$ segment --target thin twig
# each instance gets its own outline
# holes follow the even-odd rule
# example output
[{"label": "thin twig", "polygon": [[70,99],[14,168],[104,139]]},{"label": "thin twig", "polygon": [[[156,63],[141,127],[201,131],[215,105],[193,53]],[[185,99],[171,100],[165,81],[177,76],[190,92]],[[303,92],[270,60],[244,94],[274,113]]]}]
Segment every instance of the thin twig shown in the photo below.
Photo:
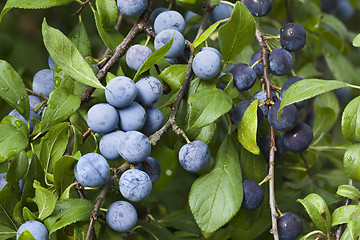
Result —
[{"label": "thin twig", "polygon": [[[337,228],[335,236],[336,240],[340,240],[346,227],[346,224],[342,224]],[[350,205],[352,200],[349,198],[348,197],[345,201],[344,206]],[[348,185],[353,186],[355,186],[355,184],[353,180],[349,178],[348,181]]]},{"label": "thin twig", "polygon": [[45,100],[46,101],[47,101],[50,99],[42,94],[37,93],[27,88],[26,87],[26,91],[30,94],[41,98]]},{"label": "thin twig", "polygon": [[114,182],[118,177],[120,175],[124,172],[130,167],[130,163],[126,162],[117,169],[104,186],[97,198],[97,199],[90,217],[90,221],[88,227],[85,238],[85,240],[90,240],[95,222],[96,221],[98,212],[106,195],[110,189]]},{"label": "thin twig", "polygon": [[[269,184],[269,202],[271,211],[272,223],[272,227],[271,232],[274,236],[274,240],[279,240],[277,226],[277,220],[278,214],[276,210],[275,188],[274,185],[275,178],[274,177],[274,170],[275,166],[274,155],[276,150],[275,143],[275,138],[274,129],[270,126],[270,142],[269,165],[269,169],[268,176],[270,177]],[[269,53],[268,49],[267,44],[261,32],[257,28],[255,36],[258,42],[261,49],[261,54],[263,66],[263,78],[265,85],[267,93],[267,100],[272,100],[272,90],[271,83],[269,75]]]},{"label": "thin twig", "polygon": [[72,16],[79,15],[85,7],[87,4],[91,2],[91,0],[86,0],[76,12],[72,14]]},{"label": "thin twig", "polygon": [[84,143],[86,139],[93,131],[90,129],[89,129],[82,135],[82,139]]}]

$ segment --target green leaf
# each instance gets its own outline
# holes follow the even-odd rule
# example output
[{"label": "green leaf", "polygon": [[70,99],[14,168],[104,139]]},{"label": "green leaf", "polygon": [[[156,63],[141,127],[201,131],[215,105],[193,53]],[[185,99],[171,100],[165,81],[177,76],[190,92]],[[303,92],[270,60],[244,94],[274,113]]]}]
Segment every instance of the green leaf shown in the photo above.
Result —
[{"label": "green leaf", "polygon": [[175,238],[169,230],[157,222],[155,221],[153,221],[150,223],[147,222],[142,220],[138,220],[138,225],[140,226],[152,235],[155,239],[160,239],[175,240]]},{"label": "green leaf", "polygon": [[13,183],[17,182],[26,174],[28,166],[28,159],[27,154],[25,151],[21,151],[21,152],[14,156],[14,157],[11,161],[9,170],[8,171],[6,178],[6,181],[9,182]]},{"label": "green leaf", "polygon": [[176,65],[172,65],[163,70],[161,74],[159,75],[159,79],[168,84],[174,92],[178,91],[185,76],[185,72],[187,67],[188,66],[183,64],[179,65],[175,64]]},{"label": "green leaf", "polygon": [[278,118],[279,118],[282,110],[285,106],[307,99],[309,99],[318,95],[340,88],[348,86],[346,83],[338,81],[332,80],[309,79],[304,79],[297,82],[289,87],[286,91],[282,99],[280,108],[278,112]]},{"label": "green leaf", "polygon": [[18,240],[36,240],[33,236],[30,231],[26,229],[27,230],[25,230],[21,233],[17,239]]},{"label": "green leaf", "polygon": [[348,103],[343,112],[341,125],[342,127],[342,132],[344,136],[347,140],[353,141],[360,142],[360,96],[354,99]]},{"label": "green leaf", "polygon": [[346,185],[342,185],[338,187],[338,189],[336,193],[341,196],[354,200],[359,201],[360,199],[360,191],[356,188],[354,186]]},{"label": "green leaf", "polygon": [[110,0],[104,0],[100,1],[97,1],[95,2],[99,18],[100,21],[102,25],[106,28],[113,28],[116,24],[118,20],[118,9],[116,3],[116,1]]},{"label": "green leaf", "polygon": [[346,206],[342,206],[335,209],[332,215],[332,226],[335,226],[341,224],[348,223],[350,219],[350,215],[359,207],[355,205],[348,205]]},{"label": "green leaf", "polygon": [[[83,57],[90,56],[91,56],[91,45],[84,25],[80,20],[69,34],[69,38],[77,48],[79,52]],[[99,1],[102,2],[104,1]]]},{"label": "green leaf", "polygon": [[360,47],[360,34],[359,34],[354,38],[353,43],[353,45],[356,47]]},{"label": "green leaf", "polygon": [[97,88],[106,89],[98,80],[95,76],[91,68],[81,55],[74,44],[60,31],[47,25],[45,17],[42,26],[42,30],[43,38],[45,46],[55,63],[65,72],[70,76],[76,80],[87,85]]},{"label": "green leaf", "polygon": [[222,81],[224,79],[228,80],[228,82],[224,90],[224,92],[228,94],[232,99],[235,99],[239,97],[240,96],[240,92],[239,91],[234,85],[233,75],[230,73],[228,73],[220,77],[220,81]]},{"label": "green leaf", "polygon": [[200,128],[208,125],[213,122],[226,113],[231,109],[232,105],[232,101],[230,97],[220,89],[202,89],[193,94],[189,98],[188,103],[190,107],[190,112],[189,127],[194,128]]},{"label": "green leaf", "polygon": [[190,208],[198,225],[202,231],[209,233],[215,231],[227,223],[239,210],[242,202],[243,195],[241,171],[239,161],[239,154],[237,150],[237,147],[230,135],[226,136],[217,153],[215,166],[211,172],[198,178],[192,185],[189,197],[189,202]]},{"label": "green leaf", "polygon": [[163,58],[170,49],[171,48],[173,43],[174,37],[172,37],[171,40],[159,49],[152,53],[149,58],[145,61],[136,73],[133,79],[134,82],[136,82],[141,74],[148,70],[149,69],[161,59]]},{"label": "green leaf", "polygon": [[350,216],[350,221],[348,222],[347,227],[349,230],[350,236],[352,240],[356,240],[360,234],[360,208],[358,207]]},{"label": "green leaf", "polygon": [[221,21],[216,22],[206,29],[195,42],[192,43],[193,47],[196,48],[206,40],[208,39],[210,35],[214,32],[223,20],[219,20]]},{"label": "green leaf", "polygon": [[185,131],[189,138],[192,139],[201,141],[207,144],[211,143],[209,142],[211,141],[216,129],[216,125],[218,125],[214,122],[202,128],[187,128],[186,131]]},{"label": "green leaf", "polygon": [[37,204],[39,212],[38,217],[38,218],[42,220],[51,215],[55,207],[56,202],[56,198],[52,193],[52,192],[42,187],[39,182],[35,180],[33,184],[33,186],[35,189],[35,198],[33,199],[36,204]]},{"label": "green leaf", "polygon": [[9,226],[1,225],[0,223],[0,240],[3,240],[11,238],[16,236],[17,231],[12,228],[7,227]]},{"label": "green leaf", "polygon": [[68,92],[68,90],[64,88],[60,87],[51,92],[49,97],[48,106],[44,111],[41,123],[41,132],[45,132],[57,124],[62,122],[68,118],[80,107],[81,101],[80,96],[76,96]]},{"label": "green leaf", "polygon": [[13,125],[11,124],[7,124],[1,123],[0,126],[0,162],[4,161],[15,155],[17,153],[25,149],[28,145],[29,144],[27,136],[26,136]]},{"label": "green leaf", "polygon": [[28,97],[25,86],[21,78],[17,72],[12,68],[10,64],[5,61],[0,60],[0,97],[4,99],[7,103],[17,110],[24,118],[28,120],[30,115],[30,107]]},{"label": "green leaf", "polygon": [[327,132],[331,130],[335,123],[338,118],[340,111],[340,107],[336,96],[333,92],[329,92],[316,97],[314,104],[315,116],[313,129],[314,135],[315,137]]},{"label": "green leaf", "polygon": [[94,206],[89,200],[83,199],[74,199],[70,198],[58,201],[53,212],[49,217],[45,219],[44,223],[49,231],[49,235],[65,226],[69,225],[76,222],[90,220],[90,215]]},{"label": "green leaf", "polygon": [[10,124],[14,126],[15,128],[26,136],[30,135],[29,134],[29,129],[28,127],[23,121],[16,117],[10,115],[6,115],[1,121],[0,124]]},{"label": "green leaf", "polygon": [[55,6],[64,5],[69,3],[73,1],[71,0],[33,0],[29,1],[19,0],[8,0],[1,13],[0,18],[0,22],[5,14],[10,10],[13,8],[32,9],[45,8],[49,8]]},{"label": "green leaf", "polygon": [[176,229],[188,232],[194,233],[201,234],[201,232],[196,223],[190,211],[186,210],[179,210],[170,213],[162,218],[162,219],[158,222],[167,227],[172,227]]},{"label": "green leaf", "polygon": [[319,195],[312,193],[303,199],[298,199],[297,201],[301,203],[305,208],[310,217],[316,226],[322,231],[328,234],[329,236],[330,232],[332,219],[331,221],[331,215],[328,208],[326,203]]},{"label": "green leaf", "polygon": [[104,26],[102,22],[98,12],[94,9],[92,8],[93,13],[94,15],[96,26],[101,38],[108,49],[109,48],[112,52],[124,39],[123,35],[121,35],[118,31],[111,27],[108,27]]},{"label": "green leaf", "polygon": [[268,166],[262,155],[255,155],[251,153],[247,150],[241,146],[240,153],[240,164],[241,166],[243,179],[251,179],[257,182],[261,182],[267,174]]},{"label": "green leaf", "polygon": [[14,192],[10,189],[2,189],[0,192],[0,225],[5,226],[6,226],[13,229],[17,229],[17,227],[12,217],[13,217],[13,211],[17,202],[17,198]]},{"label": "green leaf", "polygon": [[24,221],[27,222],[25,221],[37,220],[35,221],[40,221],[40,219],[38,219],[36,215],[29,210],[29,208],[25,207],[23,207],[23,211],[22,212]]},{"label": "green leaf", "polygon": [[239,123],[238,127],[237,136],[238,141],[242,144],[242,146],[250,152],[256,155],[260,155],[260,150],[257,144],[256,140],[258,123],[257,112],[258,100],[254,100],[246,110],[242,119]]},{"label": "green leaf", "polygon": [[231,20],[219,28],[219,43],[221,51],[222,56],[225,62],[228,62],[234,59],[237,55],[241,53],[245,47],[253,42],[255,35],[255,22],[253,17],[248,10],[245,5],[240,2],[237,2],[232,13]]},{"label": "green leaf", "polygon": [[61,123],[55,126],[42,138],[40,154],[40,162],[44,170],[48,173],[52,173],[52,170],[56,161],[64,154],[68,140],[69,136],[69,123],[65,122],[66,123]]},{"label": "green leaf", "polygon": [[58,195],[61,195],[64,190],[73,182],[74,176],[74,166],[76,162],[76,159],[70,156],[63,156],[55,162],[54,171],[54,175],[56,191],[57,191]]},{"label": "green leaf", "polygon": [[348,177],[356,181],[360,181],[360,144],[353,144],[347,149],[344,155],[343,163],[345,171]]}]

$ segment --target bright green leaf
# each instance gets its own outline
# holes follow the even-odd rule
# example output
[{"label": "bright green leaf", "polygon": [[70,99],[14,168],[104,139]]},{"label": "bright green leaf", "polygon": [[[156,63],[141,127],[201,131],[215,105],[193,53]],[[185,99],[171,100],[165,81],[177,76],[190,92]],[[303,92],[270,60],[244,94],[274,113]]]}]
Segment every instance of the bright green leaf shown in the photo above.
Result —
[{"label": "bright green leaf", "polygon": [[345,171],[348,177],[356,181],[360,181],[360,144],[353,144],[347,149],[344,155],[343,163]]},{"label": "bright green leaf", "polygon": [[345,138],[351,141],[353,141],[360,142],[360,96],[354,99],[348,103],[343,112],[341,125],[342,127],[342,132]]},{"label": "bright green leaf", "polygon": [[200,128],[205,126],[213,122],[226,113],[231,109],[232,105],[232,101],[230,97],[220,89],[202,89],[193,94],[189,98],[188,103],[190,107],[190,112],[189,127],[194,128]]},{"label": "bright green leaf", "polygon": [[97,1],[95,2],[97,10],[99,17],[100,23],[106,28],[113,28],[116,24],[118,20],[118,11],[119,13],[117,6],[116,1],[110,0],[103,0],[101,1]]},{"label": "bright green leaf", "polygon": [[33,186],[35,189],[35,198],[33,199],[37,205],[39,214],[38,213],[38,218],[42,220],[51,215],[55,207],[56,202],[56,198],[52,193],[52,192],[42,187],[39,182],[35,180],[33,184]]},{"label": "bright green leaf", "polygon": [[29,129],[28,127],[23,121],[16,117],[10,115],[6,115],[1,121],[0,124],[12,124],[18,131],[22,133],[26,136],[30,135],[29,134]]},{"label": "bright green leaf", "polygon": [[60,31],[47,25],[46,19],[44,19],[42,26],[42,30],[43,38],[45,46],[55,63],[65,72],[70,76],[76,80],[87,85],[97,88],[106,89],[98,80],[95,76],[91,68],[81,55],[74,44]]},{"label": "bright green leaf", "polygon": [[55,162],[54,171],[54,175],[56,191],[57,191],[58,195],[61,195],[64,190],[73,182],[74,176],[74,166],[77,160],[70,156],[63,156]]},{"label": "bright green leaf", "polygon": [[0,97],[4,99],[7,103],[17,110],[25,119],[29,119],[30,113],[30,107],[29,103],[28,96],[25,86],[21,78],[17,72],[12,68],[10,64],[5,61],[0,60]]},{"label": "bright green leaf", "polygon": [[211,172],[198,178],[192,185],[189,197],[189,202],[190,208],[198,225],[202,231],[209,233],[215,231],[227,223],[239,210],[242,202],[243,195],[241,171],[239,161],[239,154],[231,136],[226,136],[220,147],[216,157],[216,164]]},{"label": "bright green leaf", "polygon": [[0,162],[4,161],[15,155],[17,153],[25,149],[28,145],[29,144],[27,136],[26,136],[13,125],[11,124],[6,124],[2,123],[0,126]]},{"label": "bright green leaf", "polygon": [[346,206],[341,206],[335,209],[332,215],[332,226],[335,226],[341,224],[348,223],[350,219],[350,215],[359,207],[355,205],[348,205]]},{"label": "bright green leaf", "polygon": [[354,38],[353,43],[353,45],[356,47],[360,47],[360,34],[359,34]]},{"label": "bright green leaf", "polygon": [[246,110],[241,121],[239,122],[237,134],[238,141],[242,144],[242,146],[250,152],[254,154],[259,155],[260,154],[260,150],[257,144],[256,140],[258,123],[257,113],[258,107],[258,100],[254,100]]},{"label": "bright green leaf", "polygon": [[350,216],[350,220],[347,225],[347,227],[349,230],[350,236],[352,240],[357,240],[360,234],[360,208],[358,207]]},{"label": "bright green leaf", "polygon": [[201,44],[208,39],[208,38],[217,28],[223,20],[216,22],[206,29],[195,42],[192,43],[193,47],[196,48]]},{"label": "bright green leaf", "polygon": [[221,51],[222,56],[225,62],[228,62],[234,59],[237,55],[241,53],[245,47],[253,42],[255,35],[255,22],[253,17],[249,11],[243,3],[237,2],[232,13],[231,20],[219,28],[219,43]]},{"label": "bright green leaf", "polygon": [[91,56],[91,45],[84,25],[80,20],[69,34],[69,39],[72,41],[77,48],[79,52],[83,57],[90,56]]},{"label": "bright green leaf", "polygon": [[301,203],[305,208],[310,217],[316,226],[322,231],[328,234],[330,234],[331,224],[332,220],[331,219],[331,215],[329,211],[328,207],[325,201],[319,195],[312,193],[303,199],[298,199],[297,201]]},{"label": "bright green leaf", "polygon": [[33,236],[30,231],[26,229],[27,230],[25,230],[21,233],[17,239],[20,240],[36,240]]},{"label": "bright green leaf", "polygon": [[339,186],[337,191],[336,193],[341,196],[357,201],[359,201],[360,199],[360,193],[359,189],[358,189],[353,186],[349,185],[342,185],[340,186]]},{"label": "bright green leaf", "polygon": [[172,65],[163,70],[161,74],[159,75],[159,79],[168,84],[174,92],[178,91],[185,76],[187,65],[181,64],[182,65],[174,64],[176,65]]}]

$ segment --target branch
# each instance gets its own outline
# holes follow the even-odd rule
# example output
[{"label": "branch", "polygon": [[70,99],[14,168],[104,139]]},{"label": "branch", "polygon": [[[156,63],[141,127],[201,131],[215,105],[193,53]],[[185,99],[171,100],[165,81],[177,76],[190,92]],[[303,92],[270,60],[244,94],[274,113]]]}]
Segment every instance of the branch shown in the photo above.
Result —
[{"label": "branch", "polygon": [[[142,33],[147,25],[147,21],[150,15],[152,6],[154,2],[154,0],[150,0],[148,6],[148,7],[145,11],[140,17],[139,19],[134,25],[123,41],[116,47],[111,57],[108,61],[100,70],[97,75],[97,80],[102,81],[106,76],[107,72],[111,71],[110,70],[126,52],[135,38],[138,34]],[[95,88],[94,87],[90,87],[82,94],[81,99],[81,103],[84,103],[92,94],[95,90]]]},{"label": "branch", "polygon": [[89,225],[86,233],[85,240],[90,240],[93,227],[97,218],[97,215],[99,210],[106,195],[110,189],[114,182],[118,177],[120,175],[124,172],[130,167],[130,163],[126,162],[114,171],[114,173],[104,186],[97,198],[96,203],[91,214],[90,219]]},{"label": "branch", "polygon": [[86,1],[82,3],[81,7],[74,13],[73,12],[72,16],[79,15],[85,7],[87,4],[91,2],[91,0],[86,0]]},{"label": "branch", "polygon": [[41,98],[45,100],[46,101],[50,100],[49,99],[49,98],[40,93],[40,94],[33,91],[27,88],[26,89],[27,93]]},{"label": "branch", "polygon": [[[270,126],[270,143],[269,164],[269,168],[268,177],[270,178],[269,183],[269,202],[271,211],[272,223],[272,227],[271,232],[274,236],[274,240],[279,240],[277,226],[277,220],[278,214],[276,210],[275,190],[274,183],[275,180],[274,175],[275,162],[274,161],[274,155],[276,150],[275,143],[275,138],[274,129]],[[267,94],[267,100],[272,100],[271,93],[272,89],[269,74],[269,53],[266,42],[261,32],[257,28],[255,36],[258,42],[261,49],[261,54],[263,66],[263,77],[266,88]]]},{"label": "branch", "polygon": [[[171,110],[172,110],[168,120],[160,130],[159,130],[149,137],[152,146],[155,146],[160,139],[167,131],[170,127],[176,128],[176,117],[179,107],[180,104],[188,87],[192,73],[192,65],[194,57],[194,49],[192,46],[190,49],[190,56],[183,81],[180,87],[179,92],[175,100],[171,105]],[[195,42],[205,30],[209,18],[213,9],[212,5],[210,4],[209,4],[206,9],[203,20],[195,38],[194,41]]]}]

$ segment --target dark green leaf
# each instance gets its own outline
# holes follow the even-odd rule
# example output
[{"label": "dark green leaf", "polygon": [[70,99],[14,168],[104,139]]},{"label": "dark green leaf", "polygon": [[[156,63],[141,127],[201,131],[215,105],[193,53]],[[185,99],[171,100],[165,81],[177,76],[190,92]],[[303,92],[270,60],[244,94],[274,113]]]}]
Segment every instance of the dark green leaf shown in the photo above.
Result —
[{"label": "dark green leaf", "polygon": [[342,127],[342,132],[345,138],[351,141],[355,141],[359,142],[360,140],[360,96],[354,99],[350,102],[348,103],[343,112],[341,125]]},{"label": "dark green leaf", "polygon": [[98,80],[95,76],[91,68],[81,55],[74,44],[60,31],[47,25],[45,18],[42,25],[42,30],[43,38],[45,46],[55,63],[65,72],[70,76],[76,80],[87,85],[97,88],[106,89]]},{"label": "dark green leaf", "polygon": [[48,173],[52,173],[53,168],[56,161],[64,154],[68,140],[69,130],[69,123],[61,123],[55,126],[42,138],[40,154],[40,162],[44,170]]},{"label": "dark green leaf", "polygon": [[301,100],[309,99],[318,95],[340,88],[348,86],[346,83],[338,81],[332,80],[309,79],[306,79],[299,81],[289,87],[282,98],[281,104],[280,108],[278,112],[278,119],[280,116],[281,112],[284,107],[293,103],[303,101]]},{"label": "dark green leaf", "polygon": [[[77,48],[79,52],[83,57],[90,56],[91,56],[91,46],[84,24],[80,21],[79,21],[70,33],[69,36],[69,38],[74,44]],[[102,2],[104,1],[99,1]]]},{"label": "dark green leaf", "polygon": [[360,47],[360,34],[359,34],[354,38],[353,43],[353,45],[356,47]]},{"label": "dark green leaf", "polygon": [[17,229],[17,227],[12,217],[13,215],[13,211],[17,202],[16,200],[17,198],[14,192],[11,191],[11,189],[2,189],[0,192],[0,225],[2,226],[6,226],[12,229]]},{"label": "dark green leaf", "polygon": [[41,123],[41,132],[45,132],[57,124],[65,120],[71,116],[80,106],[81,102],[80,96],[76,96],[70,93],[64,88],[60,87],[51,92],[49,97],[48,106],[44,111]]},{"label": "dark green leaf", "polygon": [[341,224],[348,223],[349,219],[350,221],[350,215],[359,207],[355,205],[346,205],[348,206],[343,206],[336,208],[332,215],[332,226],[335,226]]},{"label": "dark green leaf", "polygon": [[336,121],[338,117],[340,112],[340,107],[336,96],[333,92],[329,92],[316,97],[316,98],[314,102],[315,114],[314,124],[313,129],[314,135],[315,137],[327,132],[332,128]]},{"label": "dark green leaf", "polygon": [[136,73],[133,79],[134,82],[136,82],[141,74],[148,70],[149,69],[161,59],[163,58],[170,49],[171,48],[173,43],[174,37],[172,37],[172,39],[167,43],[159,49],[152,53],[149,58],[145,61]]},{"label": "dark green leaf", "polygon": [[[123,240],[123,239],[119,233],[112,229],[106,224],[102,224],[101,227],[100,231],[98,235],[98,239],[115,240]],[[73,239],[76,240],[82,240],[85,238],[80,238],[78,239]],[[87,225],[86,223],[86,227],[85,232],[87,229],[88,223]]]},{"label": "dark green leaf", "polygon": [[347,34],[347,29],[346,27],[341,20],[332,15],[328,14],[322,14],[321,21],[324,25],[325,24],[335,31],[341,39],[345,39],[348,33]]},{"label": "dark green leaf", "polygon": [[228,73],[220,77],[220,81],[222,81],[224,79],[228,80],[228,82],[224,90],[224,92],[228,94],[232,99],[235,99],[239,97],[240,96],[240,92],[239,91],[234,85],[233,75],[230,73]]},{"label": "dark green leaf", "polygon": [[172,65],[163,70],[161,74],[159,75],[159,79],[168,84],[174,92],[178,91],[184,78],[187,65],[180,65],[174,64],[176,65]]},{"label": "dark green leaf", "polygon": [[196,48],[201,44],[208,39],[210,35],[214,32],[223,20],[219,20],[221,21],[216,22],[206,29],[195,42],[192,43],[192,45],[195,49]]},{"label": "dark green leaf", "polygon": [[109,48],[112,52],[124,39],[123,35],[122,35],[117,31],[113,28],[109,27],[105,27],[102,23],[98,12],[94,9],[92,8],[94,15],[97,29],[99,33],[101,38],[108,49]]},{"label": "dark green leaf", "polygon": [[21,78],[17,72],[12,68],[10,64],[5,61],[0,60],[0,97],[4,99],[7,103],[17,110],[25,119],[29,119],[30,113],[30,107],[28,97],[25,86]]},{"label": "dark green leaf", "polygon": [[28,165],[28,159],[27,154],[25,151],[21,151],[21,152],[15,155],[11,161],[7,176],[6,177],[7,182],[12,182],[10,183],[18,182],[24,176],[27,171]]},{"label": "dark green leaf", "polygon": [[16,236],[16,230],[12,229],[14,228],[9,228],[8,226],[2,225],[0,223],[0,240],[3,240],[11,238]]},{"label": "dark green leaf", "polygon": [[38,218],[42,220],[49,216],[53,211],[55,207],[56,202],[56,198],[52,193],[52,192],[42,187],[39,182],[35,180],[33,184],[33,186],[35,189],[35,198],[33,199],[36,204],[37,204],[39,213]]},{"label": "dark green leaf", "polygon": [[331,224],[332,222],[330,213],[328,207],[326,203],[319,195],[312,193],[303,199],[298,199],[297,201],[301,203],[305,208],[310,217],[316,226],[322,231],[328,234],[329,235],[330,234]]},{"label": "dark green leaf", "polygon": [[77,160],[70,156],[63,156],[55,162],[54,171],[54,175],[56,191],[57,191],[58,195],[61,195],[64,190],[73,182],[74,176],[74,166]]},{"label": "dark green leaf", "polygon": [[194,128],[200,128],[206,126],[211,123],[218,119],[218,118],[226,113],[231,109],[232,105],[232,101],[230,97],[220,89],[202,89],[189,97],[188,103],[190,106],[190,112],[189,127]]},{"label": "dark green leaf", "polygon": [[360,181],[360,144],[354,144],[350,146],[345,153],[344,156],[343,162],[345,171],[348,177],[356,181]]},{"label": "dark green leaf", "polygon": [[268,165],[262,155],[255,155],[251,153],[241,146],[240,158],[240,162],[242,171],[243,179],[251,179],[257,182],[261,182],[263,180],[267,173]]},{"label": "dark green leaf", "polygon": [[32,9],[45,8],[49,8],[55,6],[64,5],[69,3],[73,1],[71,0],[34,0],[30,1],[18,0],[8,0],[1,13],[0,18],[0,22],[5,14],[10,10],[13,8]]},{"label": "dark green leaf", "polygon": [[158,222],[167,227],[171,227],[184,231],[198,234],[202,234],[196,223],[190,211],[183,210],[179,210],[170,213],[160,220]]},{"label": "dark green leaf", "polygon": [[106,28],[113,28],[116,24],[118,20],[118,9],[116,3],[116,1],[110,0],[103,0],[101,1],[97,1],[95,2],[100,21],[102,25]]},{"label": "dark green leaf", "polygon": [[339,186],[337,191],[336,193],[341,196],[354,200],[358,201],[359,199],[360,201],[360,191],[356,188],[354,186],[346,185],[342,185],[340,186]]},{"label": "dark green leaf", "polygon": [[215,132],[216,128],[216,123],[214,122],[202,128],[190,128],[186,129],[186,133],[189,138],[192,139],[201,141],[207,144],[209,144]]},{"label": "dark green leaf", "polygon": [[242,144],[242,146],[250,152],[254,154],[259,155],[260,154],[260,150],[257,144],[256,140],[258,123],[257,115],[258,105],[258,100],[254,100],[246,110],[241,121],[240,121],[238,126],[237,137],[238,141]]},{"label": "dark green leaf", "polygon": [[94,206],[89,200],[83,199],[73,199],[69,199],[61,200],[57,202],[53,213],[49,217],[45,219],[44,223],[48,230],[50,235],[54,232],[62,228],[63,227],[79,221],[84,221],[89,220],[92,210]]},{"label": "dark green leaf", "polygon": [[175,240],[175,238],[170,231],[156,221],[153,221],[150,223],[147,222],[142,220],[138,220],[138,225],[140,226],[148,232],[156,239],[159,239]]},{"label": "dark green leaf", "polygon": [[217,154],[215,166],[211,172],[198,178],[192,185],[189,197],[189,205],[196,221],[201,230],[207,233],[214,232],[228,222],[239,210],[242,202],[243,195],[241,171],[239,161],[239,154],[233,139],[228,134],[222,143]]},{"label": "dark green leaf", "polygon": [[2,123],[0,126],[0,162],[4,161],[15,155],[17,153],[25,149],[28,145],[29,144],[27,136],[26,136],[13,125],[11,124],[6,124]]},{"label": "dark green leaf", "polygon": [[243,3],[237,2],[235,6],[231,16],[231,20],[227,23],[220,27],[219,32],[219,43],[221,51],[222,56],[225,62],[228,62],[234,59],[237,55],[241,53],[245,47],[253,42],[255,35],[255,22],[253,17]]},{"label": "dark green leaf", "polygon": [[348,222],[347,227],[349,230],[350,235],[351,239],[355,240],[358,239],[358,238],[360,234],[360,208],[358,207],[350,216],[350,221]]}]

